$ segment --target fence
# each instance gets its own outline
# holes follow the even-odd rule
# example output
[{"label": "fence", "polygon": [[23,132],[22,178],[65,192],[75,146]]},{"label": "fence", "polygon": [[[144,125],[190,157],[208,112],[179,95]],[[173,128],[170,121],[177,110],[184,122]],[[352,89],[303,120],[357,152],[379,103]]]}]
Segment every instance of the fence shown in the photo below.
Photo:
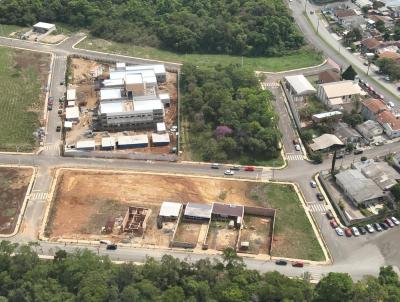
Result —
[{"label": "fence", "polygon": [[294,121],[298,129],[301,129],[301,124],[300,119],[297,108],[291,95],[287,90],[284,84],[281,81],[281,86],[285,94],[286,98],[288,102],[287,103],[289,106],[288,110],[290,110],[292,114]]}]

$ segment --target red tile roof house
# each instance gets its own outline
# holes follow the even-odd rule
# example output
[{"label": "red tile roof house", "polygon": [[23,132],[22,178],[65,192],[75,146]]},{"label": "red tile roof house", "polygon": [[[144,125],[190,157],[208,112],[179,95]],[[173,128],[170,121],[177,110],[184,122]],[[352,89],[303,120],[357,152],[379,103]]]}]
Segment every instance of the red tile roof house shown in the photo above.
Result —
[{"label": "red tile roof house", "polygon": [[379,54],[379,58],[381,59],[385,58],[392,59],[399,63],[400,61],[400,54],[395,52],[389,51],[385,51]]},{"label": "red tile roof house", "polygon": [[361,51],[364,53],[368,52],[373,53],[375,53],[378,48],[380,47],[382,42],[374,38],[367,38],[369,39],[362,40],[360,44],[361,44]]},{"label": "red tile roof house", "polygon": [[362,103],[361,113],[366,120],[376,120],[377,115],[382,112],[388,110],[387,106],[382,100],[378,99],[371,99],[364,100]]},{"label": "red tile roof house", "polygon": [[383,126],[385,132],[391,139],[393,138],[400,137],[400,118],[397,118],[392,112],[388,111],[384,111],[380,113],[379,113],[376,120],[379,123]]}]

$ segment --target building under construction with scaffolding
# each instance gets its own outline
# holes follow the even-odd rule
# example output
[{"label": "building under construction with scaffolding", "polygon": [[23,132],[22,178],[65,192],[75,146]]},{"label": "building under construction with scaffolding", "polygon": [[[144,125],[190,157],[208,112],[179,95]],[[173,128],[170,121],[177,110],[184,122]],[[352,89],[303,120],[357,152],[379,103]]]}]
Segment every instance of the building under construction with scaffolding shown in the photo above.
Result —
[{"label": "building under construction with scaffolding", "polygon": [[122,231],[124,232],[131,233],[135,236],[139,237],[143,236],[145,230],[148,217],[150,216],[151,210],[146,208],[130,206],[127,211],[123,220],[122,225]]}]

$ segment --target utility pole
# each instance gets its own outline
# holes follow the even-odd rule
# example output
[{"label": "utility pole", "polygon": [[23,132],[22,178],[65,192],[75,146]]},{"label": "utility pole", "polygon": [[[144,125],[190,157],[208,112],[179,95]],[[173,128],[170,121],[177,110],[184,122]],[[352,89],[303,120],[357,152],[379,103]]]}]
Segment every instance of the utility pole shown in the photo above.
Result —
[{"label": "utility pole", "polygon": [[177,141],[177,154],[179,157],[180,151],[180,139],[182,131],[181,127],[180,118],[180,71],[178,68],[177,75],[177,116],[178,114],[177,121],[177,125],[178,129],[177,134],[178,132]]},{"label": "utility pole", "polygon": [[316,31],[318,35],[319,31],[320,19],[318,16],[317,30]]},{"label": "utility pole", "polygon": [[368,59],[368,67],[366,75],[367,73],[367,77],[368,76],[370,68],[371,63]]}]

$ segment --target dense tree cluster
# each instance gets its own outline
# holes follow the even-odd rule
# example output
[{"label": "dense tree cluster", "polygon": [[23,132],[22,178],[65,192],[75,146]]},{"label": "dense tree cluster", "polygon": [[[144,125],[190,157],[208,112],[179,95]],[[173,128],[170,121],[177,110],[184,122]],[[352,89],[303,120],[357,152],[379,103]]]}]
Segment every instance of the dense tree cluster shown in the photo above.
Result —
[{"label": "dense tree cluster", "polygon": [[388,75],[392,81],[396,81],[400,79],[400,64],[396,61],[390,58],[384,58],[376,60],[376,64],[382,73]]},{"label": "dense tree cluster", "polygon": [[191,264],[166,255],[159,261],[149,258],[144,265],[125,264],[119,265],[113,263],[106,257],[99,257],[88,251],[78,251],[70,255],[61,250],[57,252],[54,260],[39,260],[34,247],[13,245],[4,240],[0,244],[0,302],[72,302],[76,301],[95,302],[197,302],[244,302],[248,301],[267,302],[291,301],[330,302],[363,302],[368,301],[393,302],[400,301],[400,286],[398,277],[391,267],[382,267],[378,278],[368,276],[355,284],[347,274],[337,273],[330,273],[315,286],[309,283],[308,273],[303,278],[291,279],[276,272],[262,274],[253,270],[246,269],[242,259],[238,257],[232,249],[225,250],[222,259],[213,261],[206,259]]},{"label": "dense tree cluster", "polygon": [[278,156],[279,152],[278,148],[280,136],[277,126],[278,118],[275,113],[272,103],[272,95],[267,91],[261,89],[258,80],[252,71],[233,65],[226,67],[218,66],[212,69],[200,68],[190,65],[183,65],[181,83],[183,115],[189,120],[189,138],[191,149],[201,156],[202,160],[209,161],[224,161],[228,159],[242,160],[246,162],[274,158]]},{"label": "dense tree cluster", "polygon": [[35,1],[19,0],[2,0],[0,7],[0,23],[23,25],[31,25],[38,21],[61,22],[76,28],[88,28],[94,36],[121,42],[131,42],[141,45],[156,46],[184,53],[195,52],[249,55],[280,55],[286,51],[299,48],[304,42],[294,22],[282,0],[192,0],[188,1],[174,0],[58,0]]}]

